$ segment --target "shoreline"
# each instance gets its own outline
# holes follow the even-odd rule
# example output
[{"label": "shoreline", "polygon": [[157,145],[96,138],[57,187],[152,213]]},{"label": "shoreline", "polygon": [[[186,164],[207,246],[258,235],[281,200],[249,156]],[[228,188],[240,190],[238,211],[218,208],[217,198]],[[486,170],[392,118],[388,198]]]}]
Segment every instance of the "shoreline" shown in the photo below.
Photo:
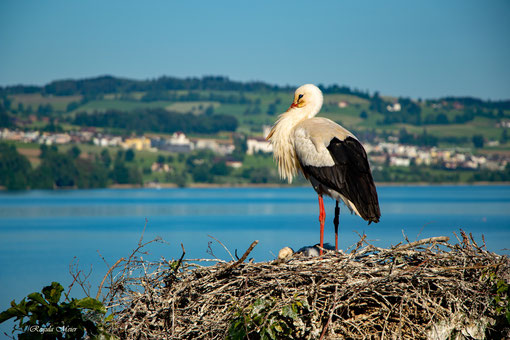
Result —
[{"label": "shoreline", "polygon": [[[189,185],[181,189],[205,189],[228,188],[298,188],[309,187],[309,184],[299,185],[293,185],[273,183],[256,184],[252,183],[236,184],[195,183]],[[438,183],[416,182],[412,183],[390,182],[382,182],[376,183],[376,187],[408,187],[417,186],[421,187],[430,186],[434,186],[438,187],[443,186],[510,186],[510,182],[484,182],[462,183],[450,182],[452,183]],[[73,190],[116,189],[180,189],[175,183],[158,183],[157,185],[153,183],[148,184],[143,186],[130,184],[116,184],[101,188],[62,188],[52,189],[53,191],[66,190]],[[4,186],[0,186],[0,192],[5,192],[9,191]],[[25,190],[12,190],[12,192],[29,191],[33,191],[33,189],[29,189]]]},{"label": "shoreline", "polygon": [[[224,188],[301,188],[310,186],[310,184],[296,185],[269,183],[256,184],[252,183],[234,184],[202,183],[192,183],[182,189],[191,188],[193,189]],[[464,183],[449,182],[441,183],[413,182],[415,183],[389,182],[376,182],[376,187],[395,187],[418,186],[422,187],[427,186],[510,186],[510,182],[485,182]],[[120,185],[114,185],[104,188],[107,189],[143,189],[147,188],[154,189],[167,189],[172,188],[177,189],[179,187],[173,183],[158,183],[156,186],[153,182],[143,186],[126,184]]]},{"label": "shoreline", "polygon": [[[272,183],[265,183],[257,184],[253,183],[231,184],[205,183],[192,183],[183,188],[198,188],[202,189],[213,188],[290,188],[294,187],[298,188],[309,187],[311,184],[295,185]],[[439,183],[417,182],[410,183],[394,182],[376,182],[376,187],[393,187],[416,186],[506,186],[510,185],[510,182],[488,182],[480,181],[482,182],[465,183],[449,182]],[[111,189],[123,189],[146,188],[162,189],[171,188],[180,188],[173,183],[159,183],[155,186],[154,182],[143,186],[125,184],[127,185],[113,185],[106,188]]]}]

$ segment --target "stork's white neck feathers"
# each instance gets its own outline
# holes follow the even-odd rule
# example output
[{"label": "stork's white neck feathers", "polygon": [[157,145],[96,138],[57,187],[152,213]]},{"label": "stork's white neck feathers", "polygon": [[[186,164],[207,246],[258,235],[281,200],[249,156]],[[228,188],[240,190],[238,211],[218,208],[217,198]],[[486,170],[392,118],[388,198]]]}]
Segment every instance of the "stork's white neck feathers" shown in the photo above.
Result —
[{"label": "stork's white neck feathers", "polygon": [[291,183],[300,166],[295,153],[294,142],[294,131],[295,126],[304,120],[314,117],[321,109],[323,102],[323,95],[319,88],[311,84],[307,84],[298,88],[295,92],[294,100],[291,106],[285,113],[281,114],[272,129],[267,138],[272,143],[274,157],[278,164],[278,168],[280,177],[287,180]]}]

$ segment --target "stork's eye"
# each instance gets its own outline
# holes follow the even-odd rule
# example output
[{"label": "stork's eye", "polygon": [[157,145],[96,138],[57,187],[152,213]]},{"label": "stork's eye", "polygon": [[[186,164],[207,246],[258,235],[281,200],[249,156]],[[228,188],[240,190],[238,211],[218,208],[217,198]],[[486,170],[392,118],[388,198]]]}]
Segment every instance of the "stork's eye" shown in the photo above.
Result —
[{"label": "stork's eye", "polygon": [[298,99],[299,101],[304,95],[303,94],[299,94]]}]

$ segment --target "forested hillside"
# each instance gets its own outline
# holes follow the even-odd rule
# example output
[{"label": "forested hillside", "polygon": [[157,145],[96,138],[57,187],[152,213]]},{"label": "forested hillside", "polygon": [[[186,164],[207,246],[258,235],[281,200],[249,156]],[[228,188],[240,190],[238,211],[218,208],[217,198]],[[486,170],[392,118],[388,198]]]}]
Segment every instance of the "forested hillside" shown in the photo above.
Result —
[{"label": "forested hillside", "polygon": [[[14,150],[4,145],[2,151],[20,167],[18,175],[3,178],[1,185],[12,188],[33,187],[92,187],[126,183],[169,182],[178,185],[193,183],[279,183],[274,164],[267,154],[247,154],[247,140],[264,138],[264,127],[271,126],[280,114],[290,106],[295,86],[280,86],[259,82],[241,82],[218,76],[184,79],[166,76],[155,79],[139,80],[103,76],[88,79],[58,80],[43,86],[21,85],[0,87],[0,128],[6,129],[2,138],[15,146]],[[373,165],[375,180],[395,182],[460,182],[508,180],[510,111],[510,100],[491,101],[468,97],[418,98],[393,97],[336,84],[326,85],[318,84],[324,94],[324,104],[320,114],[345,126],[371,147],[369,155]],[[117,162],[124,161],[119,143],[111,144],[114,138],[138,138],[137,147],[132,146],[136,156],[126,169],[103,164],[99,159],[107,154]],[[193,140],[187,143],[211,150],[211,154],[196,150],[190,153],[165,148],[165,142],[175,133],[184,133]],[[45,157],[40,149],[40,144],[61,144],[58,152],[66,156]],[[71,180],[60,180],[53,164],[58,161],[69,170]],[[81,150],[81,155],[73,159],[68,152],[73,146]],[[88,173],[98,173],[98,178],[88,179]],[[25,163],[23,156],[29,161],[30,171]],[[106,137],[111,142],[99,142]],[[119,175],[122,171],[130,176]]]}]

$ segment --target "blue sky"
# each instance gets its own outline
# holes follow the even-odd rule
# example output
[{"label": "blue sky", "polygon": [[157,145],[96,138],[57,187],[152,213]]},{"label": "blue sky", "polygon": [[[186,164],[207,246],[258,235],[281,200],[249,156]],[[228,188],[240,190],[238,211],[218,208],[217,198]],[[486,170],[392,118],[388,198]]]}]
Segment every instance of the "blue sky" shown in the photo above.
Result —
[{"label": "blue sky", "polygon": [[182,77],[209,75],[224,75],[236,80],[262,80],[270,83],[296,85],[304,83],[340,84],[390,95],[429,98],[451,95],[465,95],[494,99],[510,99],[510,1],[503,0],[409,1],[340,1],[211,1],[47,0],[5,0],[0,2],[0,85],[27,84],[44,84],[54,79],[90,77],[107,74],[129,78],[144,79],[167,75]]}]

